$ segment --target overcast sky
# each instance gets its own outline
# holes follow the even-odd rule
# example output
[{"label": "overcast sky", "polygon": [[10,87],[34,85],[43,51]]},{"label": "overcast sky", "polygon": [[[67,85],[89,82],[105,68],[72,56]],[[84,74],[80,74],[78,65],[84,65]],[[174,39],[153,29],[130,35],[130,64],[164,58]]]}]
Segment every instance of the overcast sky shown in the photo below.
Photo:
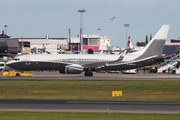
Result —
[{"label": "overcast sky", "polygon": [[[167,41],[170,41],[171,38],[176,38],[180,37],[180,0],[0,0],[0,30],[5,30],[4,25],[8,25],[7,30],[8,35],[15,37],[45,37],[47,34],[51,37],[68,37],[68,29],[71,28],[71,36],[76,36],[79,34],[80,24],[80,13],[76,12],[80,9],[84,8],[86,11],[83,15],[83,34],[98,34],[109,37],[114,39],[112,43],[120,47],[126,47],[126,28],[124,28],[124,24],[130,24],[130,27],[128,27],[128,36],[130,34],[134,47],[137,41],[145,41],[146,35],[150,36],[151,33],[154,36],[156,32],[160,29],[163,24],[167,24],[171,25]],[[109,19],[113,17],[116,17],[113,22]],[[100,31],[96,30],[101,27]],[[114,23],[114,29],[112,29]]]}]

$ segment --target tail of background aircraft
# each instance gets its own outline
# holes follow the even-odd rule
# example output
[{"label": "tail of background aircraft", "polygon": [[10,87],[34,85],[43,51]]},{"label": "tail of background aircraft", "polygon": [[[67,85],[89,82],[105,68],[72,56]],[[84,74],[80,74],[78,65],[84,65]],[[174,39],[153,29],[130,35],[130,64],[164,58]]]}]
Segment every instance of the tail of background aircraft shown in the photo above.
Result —
[{"label": "tail of background aircraft", "polygon": [[161,28],[152,39],[141,51],[137,51],[144,55],[150,56],[151,55],[162,55],[162,54],[164,47],[165,42],[167,37],[170,25],[163,25]]},{"label": "tail of background aircraft", "polygon": [[130,39],[130,36],[128,36],[128,44],[127,42],[128,47],[132,49],[133,47],[132,43]]}]

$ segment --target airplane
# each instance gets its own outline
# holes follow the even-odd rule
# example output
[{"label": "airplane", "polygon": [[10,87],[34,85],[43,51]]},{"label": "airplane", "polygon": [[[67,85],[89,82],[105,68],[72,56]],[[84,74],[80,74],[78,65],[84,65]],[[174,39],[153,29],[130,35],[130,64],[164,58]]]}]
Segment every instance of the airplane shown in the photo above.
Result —
[{"label": "airplane", "polygon": [[11,60],[6,63],[6,67],[7,66],[11,68],[24,71],[41,70],[58,70],[60,74],[61,73],[72,74],[80,74],[84,71],[84,76],[93,76],[93,75],[92,71],[103,70],[125,70],[137,68],[139,67],[152,65],[163,60],[163,57],[161,56],[170,26],[168,25],[163,25],[161,28],[148,44],[147,44],[145,48],[136,52],[130,53],[125,54],[123,57],[121,55],[115,54],[34,54],[17,56],[15,57]]}]

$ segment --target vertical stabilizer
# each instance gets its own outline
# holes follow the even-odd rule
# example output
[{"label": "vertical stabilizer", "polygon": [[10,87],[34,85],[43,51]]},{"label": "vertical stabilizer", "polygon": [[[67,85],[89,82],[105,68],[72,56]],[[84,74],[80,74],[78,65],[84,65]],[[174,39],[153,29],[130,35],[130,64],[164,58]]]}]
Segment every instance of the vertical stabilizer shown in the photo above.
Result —
[{"label": "vertical stabilizer", "polygon": [[163,25],[161,28],[152,39],[145,47],[141,52],[142,52],[142,54],[147,56],[154,55],[162,55],[162,54],[164,47],[165,42],[167,37],[170,26],[171,25]]}]

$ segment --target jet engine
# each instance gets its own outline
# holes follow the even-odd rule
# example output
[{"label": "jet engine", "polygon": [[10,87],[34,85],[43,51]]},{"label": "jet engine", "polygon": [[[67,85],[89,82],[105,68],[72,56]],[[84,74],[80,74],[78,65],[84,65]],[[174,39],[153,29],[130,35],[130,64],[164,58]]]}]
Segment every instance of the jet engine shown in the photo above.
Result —
[{"label": "jet engine", "polygon": [[59,73],[70,74],[80,74],[84,71],[83,70],[82,66],[75,64],[71,64],[73,65],[69,65],[65,66],[65,69],[61,71],[59,71]]}]

